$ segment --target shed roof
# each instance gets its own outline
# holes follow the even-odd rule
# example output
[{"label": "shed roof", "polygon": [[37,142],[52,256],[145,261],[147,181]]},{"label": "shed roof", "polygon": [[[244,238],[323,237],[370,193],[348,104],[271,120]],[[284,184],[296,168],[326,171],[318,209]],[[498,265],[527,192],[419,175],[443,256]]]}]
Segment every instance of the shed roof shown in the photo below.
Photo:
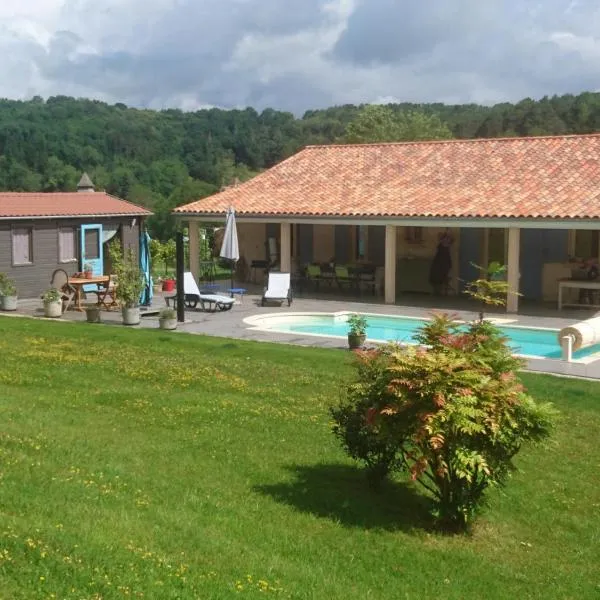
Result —
[{"label": "shed roof", "polygon": [[19,219],[26,218],[30,219],[55,217],[59,218],[74,217],[80,218],[89,217],[130,216],[147,216],[153,214],[145,208],[103,192],[84,192],[32,193],[0,192],[0,219]]}]

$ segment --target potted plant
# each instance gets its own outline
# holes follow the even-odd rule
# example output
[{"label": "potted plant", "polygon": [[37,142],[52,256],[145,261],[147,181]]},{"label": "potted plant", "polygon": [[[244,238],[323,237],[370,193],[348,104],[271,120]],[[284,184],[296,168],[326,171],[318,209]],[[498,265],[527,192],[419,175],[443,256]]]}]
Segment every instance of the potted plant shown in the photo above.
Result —
[{"label": "potted plant", "polygon": [[85,306],[86,315],[86,319],[88,323],[101,323],[101,318],[100,307],[96,304],[89,304]]},{"label": "potted plant", "polygon": [[17,292],[15,284],[13,280],[9,278],[4,273],[0,273],[0,309],[7,311],[15,311],[17,308]]},{"label": "potted plant", "polygon": [[140,323],[140,314],[139,303],[141,294],[144,288],[144,279],[136,258],[131,249],[123,254],[120,243],[116,240],[109,246],[109,250],[114,272],[117,278],[118,282],[116,289],[116,295],[121,304],[123,321],[123,325],[136,325]]},{"label": "potted plant", "polygon": [[160,329],[169,330],[175,330],[177,327],[177,314],[175,310],[171,308],[165,308],[160,311],[159,316],[159,325]]},{"label": "potted plant", "polygon": [[61,292],[55,288],[50,288],[44,292],[42,298],[44,309],[44,317],[57,318],[61,316],[63,311],[63,304]]},{"label": "potted plant", "polygon": [[170,292],[175,290],[176,283],[174,278],[168,274],[170,265],[174,265],[176,261],[176,244],[174,239],[170,239],[162,245],[161,254],[161,258],[164,264],[164,275],[162,285],[162,290]]},{"label": "potted plant", "polygon": [[171,292],[175,290],[176,284],[176,280],[170,277],[168,277],[162,281],[162,291],[164,291]]},{"label": "potted plant", "polygon": [[366,339],[367,320],[363,315],[357,314],[353,314],[346,320],[349,327],[348,334],[348,342],[350,349],[356,349],[362,347]]},{"label": "potted plant", "polygon": [[90,280],[93,276],[93,267],[90,263],[86,263],[84,266],[84,277]]}]

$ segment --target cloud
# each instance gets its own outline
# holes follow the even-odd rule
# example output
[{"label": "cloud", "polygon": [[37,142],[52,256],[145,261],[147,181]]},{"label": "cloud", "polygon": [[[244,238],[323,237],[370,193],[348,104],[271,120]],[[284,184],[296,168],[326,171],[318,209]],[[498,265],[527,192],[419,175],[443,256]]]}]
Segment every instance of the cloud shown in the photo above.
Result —
[{"label": "cloud", "polygon": [[[600,49],[600,38],[595,37],[600,23],[600,8],[590,0],[567,3],[560,0],[547,0],[543,3],[521,0],[509,3],[498,0],[456,0],[451,3],[441,0],[430,0],[426,3],[402,3],[396,0],[363,0],[348,20],[348,25],[332,52],[332,57],[341,65],[376,69],[383,65],[391,67],[406,91],[402,98],[406,100],[442,100],[460,102],[474,101],[487,103],[555,93],[577,92],[597,88],[600,71],[596,57]],[[390,92],[398,97],[398,86]]]},{"label": "cloud", "polygon": [[204,106],[275,108],[301,113],[306,109],[346,103],[379,102],[389,99],[420,102],[495,102],[596,89],[600,80],[600,7],[590,0],[543,0],[485,0],[432,0],[420,3],[397,0],[26,0],[16,8],[0,4],[0,96],[23,97],[65,94],[92,97],[139,106],[194,108]]}]

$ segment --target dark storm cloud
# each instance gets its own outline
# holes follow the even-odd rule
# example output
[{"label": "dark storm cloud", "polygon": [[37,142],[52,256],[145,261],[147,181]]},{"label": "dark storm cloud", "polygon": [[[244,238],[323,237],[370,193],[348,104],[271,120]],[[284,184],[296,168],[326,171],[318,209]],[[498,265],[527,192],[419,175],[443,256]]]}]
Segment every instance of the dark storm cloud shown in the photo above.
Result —
[{"label": "dark storm cloud", "polygon": [[429,0],[425,2],[416,3],[397,0],[362,0],[348,20],[347,28],[331,54],[336,58],[360,65],[369,65],[374,63],[391,64],[406,63],[415,58],[431,52],[443,44],[451,42],[467,43],[476,31],[485,32],[497,10],[492,3],[470,0]]},{"label": "dark storm cloud", "polygon": [[[248,36],[258,36],[264,38],[297,35],[309,29],[327,25],[328,15],[321,12],[324,0],[236,0],[228,2],[221,0],[186,0],[175,3],[156,14],[151,11],[146,16],[147,21],[157,18],[157,23],[134,28],[123,35],[117,5],[114,11],[115,27],[96,41],[97,53],[75,52],[76,48],[86,44],[87,38],[81,33],[59,31],[53,36],[44,59],[37,62],[42,74],[50,80],[74,83],[82,87],[91,87],[100,81],[106,93],[139,104],[160,104],[180,95],[197,94],[199,103],[229,106],[254,101],[261,104],[260,82],[254,80],[255,72],[226,67],[238,44]],[[270,92],[277,84],[266,83],[265,94],[281,105],[281,98],[272,97]],[[77,7],[82,15],[92,6],[81,2]],[[132,41],[130,48],[127,43],[128,33]],[[96,34],[92,25],[90,34]],[[113,51],[115,45],[123,47]]]}]

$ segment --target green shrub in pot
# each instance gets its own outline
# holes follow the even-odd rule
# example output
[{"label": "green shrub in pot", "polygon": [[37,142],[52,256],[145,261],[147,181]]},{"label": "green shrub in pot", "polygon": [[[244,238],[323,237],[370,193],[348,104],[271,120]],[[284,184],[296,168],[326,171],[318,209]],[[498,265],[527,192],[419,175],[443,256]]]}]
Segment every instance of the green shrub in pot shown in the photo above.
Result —
[{"label": "green shrub in pot", "polygon": [[171,308],[165,308],[160,311],[159,316],[159,328],[167,330],[173,330],[177,328],[177,314],[175,310]]},{"label": "green shrub in pot", "polygon": [[351,349],[356,349],[361,347],[364,343],[366,339],[367,319],[363,315],[357,314],[351,314],[347,321],[349,327],[348,334],[348,344]]},{"label": "green shrub in pot", "polygon": [[5,273],[0,273],[0,310],[13,311],[17,309],[17,289],[14,280],[10,279]]},{"label": "green shrub in pot", "polygon": [[109,252],[113,267],[113,271],[117,278],[116,296],[122,305],[123,323],[127,325],[134,325],[139,324],[140,320],[139,302],[141,294],[144,288],[144,279],[136,257],[130,248],[123,252],[120,244],[118,239],[109,245]]},{"label": "green shrub in pot", "polygon": [[61,292],[55,288],[50,288],[42,294],[42,299],[44,307],[44,316],[51,318],[57,318],[61,316],[63,311],[63,304]]}]

